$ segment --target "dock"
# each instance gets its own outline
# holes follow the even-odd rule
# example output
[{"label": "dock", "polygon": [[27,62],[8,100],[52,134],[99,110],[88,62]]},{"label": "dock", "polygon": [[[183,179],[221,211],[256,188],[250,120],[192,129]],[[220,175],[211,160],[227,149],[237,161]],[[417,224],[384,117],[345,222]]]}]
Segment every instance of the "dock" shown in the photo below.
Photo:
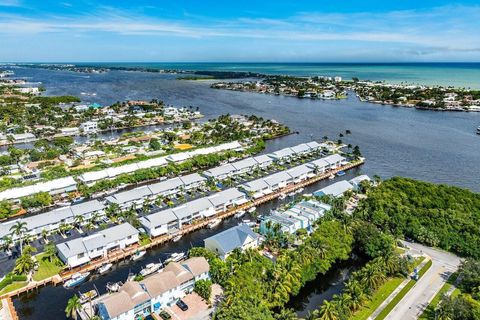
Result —
[{"label": "dock", "polygon": [[88,264],[74,268],[65,270],[49,278],[36,282],[31,282],[26,286],[5,294],[0,298],[9,300],[13,297],[19,296],[23,293],[33,291],[50,284],[57,285],[61,284],[70,279],[76,273],[81,272],[90,272],[94,271],[106,263],[110,263],[114,264],[126,259],[130,259],[136,252],[150,249],[172,240],[179,235],[184,235],[205,227],[214,219],[226,219],[236,214],[238,211],[247,210],[253,207],[273,200],[280,197],[280,195],[289,193],[326,179],[340,171],[345,171],[362,165],[365,161],[361,159],[348,164],[298,183],[291,184],[270,194],[230,209],[224,212],[218,213],[214,216],[193,222],[193,224],[182,227],[178,232],[171,234],[164,235],[151,239],[151,242],[143,245],[135,244],[124,249],[120,249],[110,252],[108,256],[97,259]]}]

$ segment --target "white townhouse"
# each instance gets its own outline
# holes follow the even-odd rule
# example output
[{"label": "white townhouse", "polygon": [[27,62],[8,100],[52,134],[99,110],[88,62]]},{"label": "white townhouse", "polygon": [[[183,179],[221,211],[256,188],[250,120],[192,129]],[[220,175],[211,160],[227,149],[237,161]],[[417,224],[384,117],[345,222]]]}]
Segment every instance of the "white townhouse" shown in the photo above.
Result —
[{"label": "white townhouse", "polygon": [[346,158],[338,154],[333,154],[323,158],[322,159],[328,163],[329,163],[329,169],[334,169],[338,168],[344,164],[345,162],[346,164]]},{"label": "white townhouse", "polygon": [[95,121],[87,121],[85,122],[80,124],[80,129],[83,133],[87,134],[96,133],[98,130],[98,123]]},{"label": "white townhouse", "polygon": [[83,216],[84,220],[87,221],[93,218],[94,216],[101,217],[105,216],[105,210],[106,206],[101,202],[97,200],[90,200],[92,201],[88,201],[77,204],[70,207],[71,210],[74,218],[77,216]]},{"label": "white townhouse", "polygon": [[120,208],[125,209],[129,208],[132,206],[142,205],[145,199],[152,196],[152,192],[148,186],[141,187],[125,191],[113,194],[113,195],[106,197],[106,201],[110,204],[116,204],[120,206]]},{"label": "white townhouse", "polygon": [[205,185],[207,179],[199,174],[197,173],[193,173],[188,175],[182,176],[179,177],[183,185],[183,189],[187,191],[193,189],[198,188]]},{"label": "white townhouse", "polygon": [[252,248],[257,248],[260,243],[260,236],[251,230],[249,226],[245,224],[241,224],[216,234],[208,238],[204,239],[204,244],[205,248],[219,255],[220,258],[224,260],[231,254],[233,250],[238,248],[242,251]]},{"label": "white townhouse", "polygon": [[232,163],[232,165],[235,169],[235,174],[243,174],[249,172],[259,165],[258,164],[252,157],[249,157],[242,160],[235,162]]},{"label": "white townhouse", "polygon": [[210,179],[223,180],[232,176],[236,174],[236,168],[231,164],[226,164],[224,165],[212,168],[203,172],[203,175]]},{"label": "white townhouse", "polygon": [[314,169],[313,169],[305,164],[304,164],[291,168],[286,171],[287,174],[290,175],[293,180],[294,183],[298,183],[306,180],[315,176],[315,174]]},{"label": "white townhouse", "polygon": [[269,185],[270,184],[267,184],[263,178],[261,178],[243,184],[239,186],[242,189],[248,193],[249,197],[256,199],[272,193],[273,192]]},{"label": "white townhouse", "polygon": [[260,168],[266,168],[273,164],[273,160],[271,156],[267,155],[258,155],[260,156],[252,157]]},{"label": "white townhouse", "polygon": [[298,219],[293,218],[277,212],[267,216],[261,221],[260,226],[260,233],[264,235],[270,233],[275,229],[275,225],[279,225],[281,232],[293,234],[297,231],[302,228],[302,221]]},{"label": "white townhouse", "polygon": [[181,179],[177,177],[170,179],[153,184],[149,185],[149,189],[151,190],[153,196],[169,196],[178,193],[184,185]]},{"label": "white townhouse", "polygon": [[306,164],[308,166],[314,169],[318,173],[322,174],[326,172],[330,168],[330,164],[322,158],[323,159],[317,159]]},{"label": "white townhouse", "polygon": [[150,315],[151,311],[151,298],[144,287],[139,282],[133,281],[128,281],[122,285],[118,292],[100,297],[96,303],[99,317],[103,320],[129,320],[142,319]]},{"label": "white townhouse", "polygon": [[171,209],[167,209],[140,218],[139,220],[144,229],[148,232],[149,236],[153,238],[162,235],[175,232],[180,228],[178,217],[174,213]]},{"label": "white townhouse", "polygon": [[351,183],[355,190],[359,190],[362,181],[366,181],[370,182],[371,180],[368,175],[360,175],[348,181]]},{"label": "white townhouse", "polygon": [[322,145],[315,141],[311,141],[306,143],[308,147],[309,147],[312,152],[319,151],[322,149]]},{"label": "white townhouse", "polygon": [[292,147],[291,148],[296,155],[301,156],[309,154],[309,153],[313,151],[310,148],[306,143],[303,143]]},{"label": "white townhouse", "polygon": [[96,258],[106,256],[110,251],[118,249],[123,249],[133,244],[138,243],[139,239],[139,231],[128,223],[123,223],[123,224],[112,227],[84,237],[78,238],[62,243],[56,245],[58,251],[58,255],[61,260],[71,268],[85,264]]},{"label": "white townhouse", "polygon": [[285,171],[281,171],[281,172],[276,173],[264,178],[264,180],[269,186],[272,191],[275,191],[282,188],[286,187],[289,183],[293,182],[293,180],[291,176],[287,173]]},{"label": "white townhouse", "polygon": [[29,196],[41,192],[47,192],[53,195],[77,190],[77,184],[75,180],[71,177],[66,177],[38,183],[33,185],[8,189],[4,191],[0,192],[0,201],[5,200],[10,200],[19,199],[23,197]]},{"label": "white townhouse", "polygon": [[295,158],[296,154],[295,153],[291,148],[287,147],[287,148],[282,149],[271,153],[267,155],[269,156],[276,161],[281,163],[282,162],[287,162],[294,158]]},{"label": "white townhouse", "polygon": [[208,197],[208,200],[212,203],[214,207],[216,212],[221,212],[225,211],[230,207],[243,204],[249,201],[247,200],[246,194],[240,191],[236,188],[231,188],[219,192]]}]

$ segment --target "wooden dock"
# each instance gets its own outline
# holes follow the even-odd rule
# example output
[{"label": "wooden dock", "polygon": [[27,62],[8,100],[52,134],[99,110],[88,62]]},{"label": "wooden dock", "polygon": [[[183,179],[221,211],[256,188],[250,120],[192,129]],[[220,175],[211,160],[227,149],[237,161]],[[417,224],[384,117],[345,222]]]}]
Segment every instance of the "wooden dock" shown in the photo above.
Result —
[{"label": "wooden dock", "polygon": [[164,235],[151,239],[151,242],[145,245],[135,244],[124,249],[120,249],[110,252],[108,256],[97,259],[86,265],[62,271],[60,274],[37,282],[31,282],[26,286],[5,294],[1,298],[9,298],[17,296],[23,293],[32,291],[49,284],[58,285],[70,279],[73,274],[80,272],[91,272],[97,269],[101,266],[107,263],[117,263],[123,260],[128,259],[138,251],[150,249],[169,241],[179,235],[184,235],[204,227],[214,219],[225,219],[235,215],[238,211],[245,210],[270,201],[277,198],[282,194],[286,194],[328,178],[332,175],[334,175],[340,171],[345,171],[364,164],[364,160],[359,160],[354,162],[298,183],[291,184],[275,192],[265,196],[235,207],[206,219],[198,220],[189,225],[183,226],[177,233],[173,234]]}]

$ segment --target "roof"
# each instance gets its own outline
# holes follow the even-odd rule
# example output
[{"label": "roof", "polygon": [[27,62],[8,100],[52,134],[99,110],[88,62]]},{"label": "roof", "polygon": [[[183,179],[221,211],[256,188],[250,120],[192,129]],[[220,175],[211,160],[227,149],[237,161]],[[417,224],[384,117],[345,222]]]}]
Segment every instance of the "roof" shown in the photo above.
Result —
[{"label": "roof", "polygon": [[251,157],[249,157],[242,160],[232,163],[232,166],[234,166],[236,170],[240,170],[253,167],[257,165],[257,162]]},{"label": "roof", "polygon": [[329,166],[329,163],[322,158],[323,159],[317,159],[307,164],[308,165],[311,167],[321,168],[325,168],[325,167]]},{"label": "roof", "polygon": [[319,143],[315,141],[311,141],[311,142],[306,143],[310,149],[317,149],[321,148],[321,144],[319,144]]},{"label": "roof", "polygon": [[239,198],[245,197],[245,194],[241,192],[236,188],[230,188],[217,193],[207,198],[214,206],[216,206],[228,203]]},{"label": "roof", "polygon": [[179,177],[182,182],[185,186],[199,182],[200,182],[206,181],[206,178],[197,173],[193,173],[191,174]]},{"label": "roof", "polygon": [[307,166],[306,164],[302,164],[302,165],[294,167],[286,171],[286,173],[290,175],[292,178],[296,178],[309,173],[312,172],[312,169]]},{"label": "roof", "polygon": [[190,271],[195,277],[201,275],[201,274],[209,272],[209,265],[207,261],[204,257],[193,257],[186,260],[181,264]]},{"label": "roof", "polygon": [[353,188],[353,186],[347,181],[344,180],[337,182],[319,190],[313,193],[317,194],[321,194],[328,195],[336,197],[341,195],[348,190],[354,189]]},{"label": "roof", "polygon": [[144,279],[140,283],[144,285],[151,297],[156,297],[161,295],[166,292],[179,286],[180,284],[177,278],[173,272],[164,270],[164,271],[155,274]]},{"label": "roof", "polygon": [[360,175],[348,181],[354,185],[358,185],[363,181],[371,181],[371,180],[368,175]]},{"label": "roof", "polygon": [[304,143],[297,145],[290,148],[296,153],[302,153],[310,151],[310,147],[305,143]]},{"label": "roof", "polygon": [[184,184],[182,182],[179,177],[175,177],[175,178],[170,179],[157,183],[148,186],[151,191],[154,195],[157,194],[162,193],[166,191],[176,190],[177,189]]},{"label": "roof", "polygon": [[246,183],[241,185],[247,192],[255,192],[268,188],[269,186],[265,181],[263,178],[261,178]]},{"label": "roof", "polygon": [[226,164],[224,165],[212,168],[203,172],[207,177],[215,178],[220,176],[230,174],[228,173],[236,171],[236,168],[231,164]]},{"label": "roof", "polygon": [[232,251],[236,248],[241,248],[245,242],[248,237],[252,237],[254,239],[258,239],[259,235],[258,235],[251,230],[249,226],[245,224],[241,224],[214,235],[204,240],[206,244],[209,241],[215,241],[221,248],[224,253],[228,253]]},{"label": "roof", "polygon": [[50,192],[56,190],[66,189],[70,187],[76,187],[76,181],[70,176],[68,177],[60,178],[45,182],[41,182],[36,184],[27,186],[8,189],[0,192],[0,200],[16,199],[27,196],[32,195],[39,192]]},{"label": "roof", "polygon": [[27,229],[32,230],[41,227],[50,225],[55,224],[72,216],[72,210],[68,207],[64,207],[66,208],[62,208],[37,215],[31,216],[21,219],[22,221],[27,223]]},{"label": "roof", "polygon": [[179,220],[190,217],[192,214],[192,212],[188,209],[187,205],[184,204],[184,205],[174,208],[172,210],[175,215]]},{"label": "roof", "polygon": [[108,295],[104,298],[103,297],[99,303],[103,305],[111,319],[114,318],[133,309],[135,306],[147,301],[150,300],[150,297],[146,291],[141,287],[140,283],[133,281],[128,281],[120,288],[119,292]]},{"label": "roof", "polygon": [[291,156],[291,155],[295,153],[292,149],[287,147],[287,148],[282,149],[274,152],[268,155],[276,159],[280,159]]},{"label": "roof", "polygon": [[253,158],[258,164],[260,164],[272,162],[272,158],[268,155],[260,155]]},{"label": "roof", "polygon": [[266,183],[270,186],[273,186],[283,182],[285,182],[291,179],[291,176],[287,173],[284,171],[282,171],[269,176],[268,176],[265,178],[264,179]]},{"label": "roof", "polygon": [[104,204],[97,200],[91,200],[93,201],[82,202],[82,203],[71,206],[70,208],[74,216],[79,215],[87,214],[90,213],[103,210],[106,206]]},{"label": "roof", "polygon": [[208,199],[204,197],[189,202],[187,203],[186,204],[187,207],[192,214],[195,213],[205,210],[214,206],[212,204]]},{"label": "roof", "polygon": [[142,199],[148,196],[152,195],[152,192],[148,186],[145,186],[141,187],[126,191],[117,193],[113,195],[106,198],[108,202],[113,203],[119,204],[123,204],[137,200]]},{"label": "roof", "polygon": [[346,158],[338,154],[333,154],[323,158],[322,159],[331,164],[333,164],[339,162],[344,161]]},{"label": "roof", "polygon": [[180,283],[184,283],[194,278],[193,274],[187,269],[183,267],[180,263],[176,262],[170,262],[163,270],[163,272],[172,272]]},{"label": "roof", "polygon": [[178,220],[177,216],[175,215],[171,209],[168,209],[140,218],[140,223],[144,226],[150,229],[153,228],[170,223],[170,222]]}]

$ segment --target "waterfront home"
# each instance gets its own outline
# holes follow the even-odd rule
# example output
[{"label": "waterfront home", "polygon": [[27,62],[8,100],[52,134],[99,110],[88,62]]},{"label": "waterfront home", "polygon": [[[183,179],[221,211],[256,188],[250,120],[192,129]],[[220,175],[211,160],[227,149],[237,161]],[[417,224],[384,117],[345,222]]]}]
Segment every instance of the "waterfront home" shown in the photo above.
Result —
[{"label": "waterfront home", "polygon": [[182,176],[179,177],[181,181],[183,184],[183,189],[187,191],[193,189],[198,188],[205,185],[207,179],[199,174],[197,173],[193,173],[188,175]]},{"label": "waterfront home", "polygon": [[64,127],[59,129],[61,135],[65,136],[69,136],[76,135],[80,133],[80,131],[78,127]]},{"label": "waterfront home", "polygon": [[128,281],[120,287],[119,291],[101,296],[96,302],[98,314],[102,320],[132,320],[146,317],[154,313],[158,313],[167,306],[171,306],[188,293],[192,292],[196,281],[209,279],[209,265],[207,261],[204,257],[194,257],[181,262],[171,262],[160,272],[147,277],[140,282]]},{"label": "waterfront home", "polygon": [[310,141],[312,142],[307,142],[306,144],[309,148],[311,152],[313,152],[318,151],[322,149],[322,144],[319,144],[319,143],[315,141]]},{"label": "waterfront home", "polygon": [[234,175],[236,172],[236,168],[231,164],[226,164],[224,165],[212,168],[203,172],[203,173],[207,178],[212,179],[219,180],[223,180]]},{"label": "waterfront home", "polygon": [[344,180],[337,182],[330,185],[326,187],[314,192],[315,197],[316,196],[321,196],[325,195],[327,196],[338,197],[342,196],[345,192],[353,189],[354,188],[352,184],[345,180]]},{"label": "waterfront home", "polygon": [[305,143],[303,143],[292,147],[291,148],[295,154],[300,155],[305,155],[311,152],[311,150],[309,146]]},{"label": "waterfront home", "polygon": [[36,138],[34,134],[27,132],[26,133],[14,134],[8,134],[7,136],[11,137],[12,140],[13,138],[14,143],[25,143],[34,141]]},{"label": "waterfront home", "polygon": [[144,201],[147,197],[151,197],[152,193],[151,189],[147,186],[141,187],[117,193],[107,197],[106,200],[109,204],[116,204],[120,206],[120,208],[125,209],[129,208],[133,206],[142,205]]},{"label": "waterfront home", "polygon": [[98,123],[95,121],[87,121],[85,122],[80,124],[80,131],[84,133],[85,134],[89,134],[96,133],[98,130]]},{"label": "waterfront home", "polygon": [[313,169],[305,164],[302,164],[302,165],[294,167],[286,171],[287,174],[290,175],[293,180],[294,183],[298,183],[306,180],[315,176],[314,169]]},{"label": "waterfront home", "polygon": [[294,219],[278,213],[274,213],[264,218],[263,218],[260,224],[260,233],[264,235],[268,234],[275,231],[277,224],[280,232],[287,233],[293,234],[297,231],[302,228],[302,222],[298,219]]},{"label": "waterfront home", "polygon": [[257,164],[260,168],[266,168],[273,164],[273,158],[267,155],[258,155],[260,156],[253,157]]},{"label": "waterfront home", "polygon": [[281,172],[276,173],[264,178],[264,180],[269,186],[272,191],[276,191],[277,190],[285,187],[290,183],[293,181],[291,176],[287,173],[285,171],[281,171]]},{"label": "waterfront home", "polygon": [[257,199],[273,192],[270,187],[269,184],[267,184],[263,178],[260,178],[240,185],[240,188],[247,192],[250,198]]},{"label": "waterfront home", "polygon": [[178,230],[180,227],[178,218],[172,210],[173,209],[167,209],[140,218],[139,220],[142,226],[152,238],[162,235],[172,233]]},{"label": "waterfront home", "polygon": [[257,248],[260,243],[260,236],[251,230],[249,226],[245,224],[241,224],[204,239],[204,244],[205,248],[219,255],[220,258],[224,260],[231,254],[233,250],[238,249],[242,251],[253,248]]},{"label": "waterfront home", "polygon": [[370,182],[371,180],[368,175],[360,175],[348,181],[351,183],[355,190],[360,190],[361,182],[364,181]]},{"label": "waterfront home", "polygon": [[240,205],[248,202],[246,194],[240,191],[236,188],[231,188],[219,192],[208,197],[208,200],[212,203],[214,207],[216,212],[222,212],[226,211],[230,207]]},{"label": "waterfront home", "polygon": [[112,227],[84,237],[78,238],[62,243],[56,245],[58,251],[58,255],[61,260],[71,268],[85,264],[94,259],[106,256],[111,251],[125,248],[133,244],[138,243],[139,239],[139,231],[128,223],[123,223],[123,224]]},{"label": "waterfront home", "polygon": [[333,154],[323,158],[321,158],[329,164],[329,169],[334,169],[338,168],[344,164],[346,163],[346,158],[338,154]]},{"label": "waterfront home", "polygon": [[330,167],[330,163],[326,161],[322,158],[323,159],[318,159],[311,162],[306,165],[310,167],[314,169],[315,169],[316,172],[321,174],[326,172]]},{"label": "waterfront home", "polygon": [[23,187],[18,187],[5,190],[0,193],[0,200],[10,200],[17,199],[35,194],[41,192],[47,192],[53,195],[61,193],[75,191],[77,188],[76,181],[71,177],[65,177],[63,178],[56,179],[45,182],[41,182],[36,184]]}]

